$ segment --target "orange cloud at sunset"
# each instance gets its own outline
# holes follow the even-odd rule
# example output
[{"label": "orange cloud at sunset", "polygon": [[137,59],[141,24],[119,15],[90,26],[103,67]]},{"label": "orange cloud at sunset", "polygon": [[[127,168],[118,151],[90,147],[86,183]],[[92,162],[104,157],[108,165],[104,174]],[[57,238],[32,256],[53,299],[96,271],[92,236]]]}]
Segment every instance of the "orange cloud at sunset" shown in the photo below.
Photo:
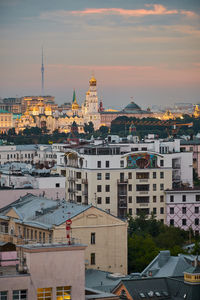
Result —
[{"label": "orange cloud at sunset", "polygon": [[162,15],[181,14],[189,16],[194,16],[195,14],[194,12],[190,11],[181,10],[181,11],[174,9],[176,10],[167,10],[167,8],[162,5],[156,4],[152,5],[148,5],[148,7],[153,6],[153,9],[133,9],[113,8],[88,8],[84,10],[71,11],[70,13],[76,15],[89,15],[93,14],[116,15],[129,16],[140,17],[152,15]]}]

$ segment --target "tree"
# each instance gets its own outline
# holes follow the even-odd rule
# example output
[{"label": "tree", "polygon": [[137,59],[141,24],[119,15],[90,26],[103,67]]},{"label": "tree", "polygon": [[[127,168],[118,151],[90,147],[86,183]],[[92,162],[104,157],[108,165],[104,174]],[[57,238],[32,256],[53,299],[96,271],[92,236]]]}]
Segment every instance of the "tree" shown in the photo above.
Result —
[{"label": "tree", "polygon": [[141,236],[136,234],[134,234],[128,237],[128,264],[129,272],[140,272],[154,259],[156,255],[158,255],[159,251],[150,235]]},{"label": "tree", "polygon": [[93,134],[94,132],[94,126],[92,122],[90,121],[87,125],[85,122],[84,127],[85,134],[86,133]]},{"label": "tree", "polygon": [[15,128],[10,128],[8,131],[8,136],[11,135],[16,135]]},{"label": "tree", "polygon": [[109,131],[109,127],[105,126],[101,126],[98,131],[100,131],[98,132],[102,135],[100,136],[107,136]]}]

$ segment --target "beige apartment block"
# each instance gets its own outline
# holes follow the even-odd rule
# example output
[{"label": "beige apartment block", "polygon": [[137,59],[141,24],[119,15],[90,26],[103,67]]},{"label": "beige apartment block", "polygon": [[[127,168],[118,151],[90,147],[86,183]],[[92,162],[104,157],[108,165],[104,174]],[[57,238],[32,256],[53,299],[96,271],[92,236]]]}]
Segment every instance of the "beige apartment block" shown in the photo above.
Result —
[{"label": "beige apartment block", "polygon": [[[66,193],[68,202],[73,202],[87,204],[91,204],[108,212],[120,218],[125,218],[129,215],[135,217],[141,213],[144,213],[150,217],[153,213],[157,219],[165,223],[165,191],[172,188],[174,174],[175,170],[172,167],[172,155],[169,161],[170,154],[166,157],[158,153],[145,151],[128,153],[120,153],[119,147],[108,147],[102,146],[102,150],[98,147],[81,151],[69,150],[66,155],[67,166],[66,177]],[[91,155],[85,155],[84,151],[91,151]],[[109,155],[101,155],[102,152],[106,153],[107,150]],[[178,161],[180,158],[174,159]]]},{"label": "beige apartment block", "polygon": [[[24,244],[30,244],[40,243],[44,244],[59,243],[66,243],[70,240],[70,244],[82,243],[87,245],[85,253],[85,262],[86,268],[91,268],[106,271],[127,274],[127,222],[124,221],[98,208],[91,205],[82,205],[74,203],[69,203],[64,200],[61,201],[51,200],[42,197],[29,194],[1,209],[0,218],[0,241],[5,242],[10,242],[17,245]],[[67,219],[72,221],[69,240],[67,238],[66,223]]]},{"label": "beige apartment block", "polygon": [[[95,269],[116,273],[127,274],[127,223],[107,213],[102,210],[92,206],[80,214],[72,218],[72,226],[71,224],[72,232],[72,239],[79,243],[83,243],[87,245],[85,253],[85,259],[86,268]],[[53,239],[58,240],[66,235],[65,224],[63,224],[57,227],[56,227],[53,233]]]}]

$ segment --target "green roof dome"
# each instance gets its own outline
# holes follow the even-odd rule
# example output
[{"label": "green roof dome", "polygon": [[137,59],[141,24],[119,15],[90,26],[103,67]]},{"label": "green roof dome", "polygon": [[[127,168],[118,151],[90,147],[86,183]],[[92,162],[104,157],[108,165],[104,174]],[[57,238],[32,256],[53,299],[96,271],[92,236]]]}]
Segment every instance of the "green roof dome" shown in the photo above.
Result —
[{"label": "green roof dome", "polygon": [[141,108],[134,102],[132,102],[128,104],[124,109],[124,111],[130,111],[141,110]]}]

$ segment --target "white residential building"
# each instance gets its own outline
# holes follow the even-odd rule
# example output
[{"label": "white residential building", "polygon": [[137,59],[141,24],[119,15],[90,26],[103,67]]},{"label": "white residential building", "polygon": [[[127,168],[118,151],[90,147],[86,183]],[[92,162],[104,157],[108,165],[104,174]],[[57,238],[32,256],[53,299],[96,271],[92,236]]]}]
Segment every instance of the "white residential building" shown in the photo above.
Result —
[{"label": "white residential building", "polygon": [[76,150],[69,149],[66,153],[66,161],[67,165],[66,178],[66,193],[68,201],[74,201],[80,203],[91,203],[119,217],[126,217],[127,213],[134,216],[142,213],[149,214],[154,213],[159,220],[165,221],[165,207],[164,190],[183,184],[187,186],[192,186],[192,153],[180,153],[180,140],[168,141],[150,140],[140,143],[117,143],[85,146]]}]

